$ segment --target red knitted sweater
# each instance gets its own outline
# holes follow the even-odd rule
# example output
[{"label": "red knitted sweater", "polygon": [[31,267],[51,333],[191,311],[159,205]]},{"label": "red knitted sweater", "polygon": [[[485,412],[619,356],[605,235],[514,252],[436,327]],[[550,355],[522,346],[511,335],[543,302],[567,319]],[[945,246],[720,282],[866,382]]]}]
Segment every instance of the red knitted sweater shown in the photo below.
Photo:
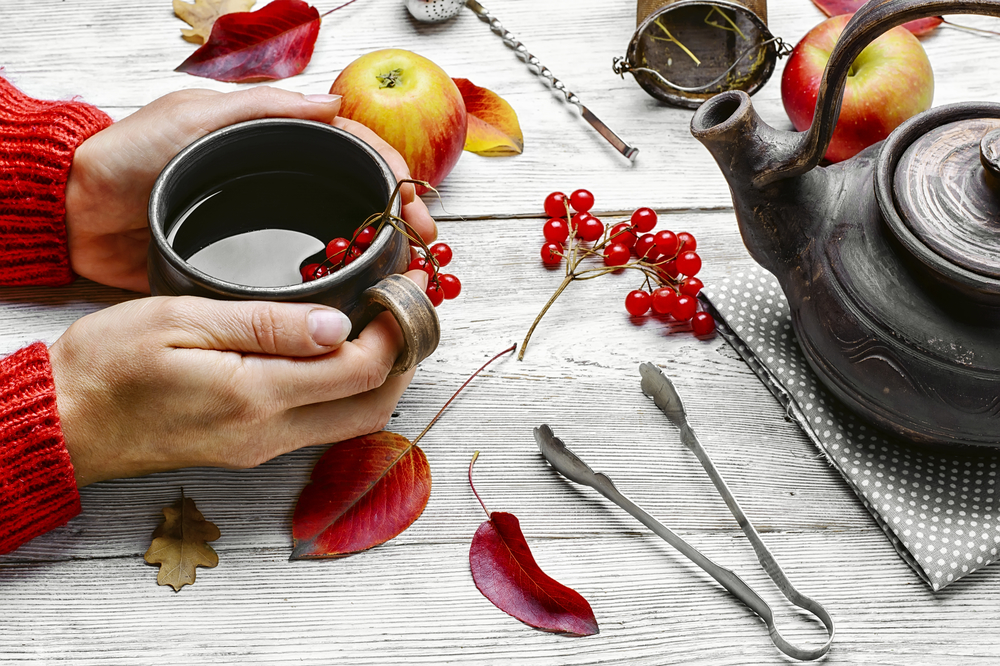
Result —
[{"label": "red knitted sweater", "polygon": [[[73,281],[66,241],[64,192],[75,149],[88,137],[111,124],[109,116],[84,102],[42,101],[28,97],[0,77],[0,285],[62,285]],[[46,345],[39,342],[0,360],[0,553],[8,552],[32,538],[67,522],[81,510],[72,466],[59,423],[53,377]]]}]

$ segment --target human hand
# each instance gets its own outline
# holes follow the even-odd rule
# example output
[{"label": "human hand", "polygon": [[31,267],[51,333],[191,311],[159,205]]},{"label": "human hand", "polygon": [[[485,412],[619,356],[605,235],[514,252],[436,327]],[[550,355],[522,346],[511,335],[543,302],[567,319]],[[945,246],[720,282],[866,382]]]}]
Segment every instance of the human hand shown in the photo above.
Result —
[{"label": "human hand", "polygon": [[[392,377],[387,376],[403,345],[403,335],[391,313],[383,312],[352,341],[345,342],[350,330],[349,320],[337,310],[320,305],[250,301],[219,301],[194,297],[150,297],[122,303],[77,320],[50,348],[59,417],[79,488],[106,479],[129,477],[189,466],[253,467],[280,454],[310,445],[334,442],[383,429],[415,371]],[[427,274],[418,270],[406,274],[425,289]]]},{"label": "human hand", "polygon": [[[340,107],[340,97],[328,95],[305,95],[280,89],[262,86],[229,93],[200,89],[178,91],[162,97],[84,141],[76,151],[66,188],[66,227],[71,266],[77,274],[103,284],[149,293],[146,263],[149,238],[147,217],[148,199],[156,178],[170,159],[191,142],[212,131],[242,121],[265,117],[292,117],[331,123],[369,143],[386,159],[398,179],[410,178],[408,169],[399,154],[364,125],[335,117]],[[402,188],[403,217],[428,243],[437,236],[434,221],[410,184]]]}]

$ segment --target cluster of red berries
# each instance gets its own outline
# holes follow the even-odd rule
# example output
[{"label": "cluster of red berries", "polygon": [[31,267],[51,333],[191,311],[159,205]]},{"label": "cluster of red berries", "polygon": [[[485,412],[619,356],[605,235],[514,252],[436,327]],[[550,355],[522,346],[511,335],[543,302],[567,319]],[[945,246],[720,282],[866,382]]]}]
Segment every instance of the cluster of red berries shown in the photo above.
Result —
[{"label": "cluster of red berries", "polygon": [[423,270],[428,273],[429,277],[426,293],[435,307],[439,305],[446,299],[454,299],[461,293],[461,282],[455,275],[442,273],[439,269],[449,264],[453,255],[451,247],[442,242],[433,244],[422,254],[418,253],[409,264],[407,270]]},{"label": "cluster of red berries", "polygon": [[[628,268],[639,269],[645,276],[645,288],[630,291],[625,300],[626,309],[632,316],[641,316],[650,311],[684,322],[690,321],[695,336],[707,336],[715,330],[715,322],[707,312],[700,311],[697,296],[704,284],[696,276],[702,266],[695,237],[691,233],[665,230],[652,233],[657,223],[657,213],[649,207],[641,207],[634,211],[629,220],[606,228],[602,221],[590,213],[595,201],[591,192],[580,188],[567,197],[563,192],[552,192],[544,200],[544,211],[549,218],[542,227],[545,241],[541,249],[541,259],[547,265],[558,265],[565,258],[576,263],[568,269],[568,275],[578,275],[577,266],[582,259],[589,256],[601,256],[606,267],[613,270]],[[594,243],[590,248],[582,244]]]},{"label": "cluster of red berries", "polygon": [[[435,308],[446,299],[452,299],[458,296],[461,290],[461,283],[455,275],[441,273],[438,269],[445,266],[451,261],[453,254],[451,248],[442,241],[427,248],[415,249],[416,256],[411,260],[407,270],[424,270],[429,276],[426,292]],[[335,272],[356,260],[374,241],[377,231],[375,226],[369,224],[356,229],[352,239],[340,237],[332,239],[326,246],[326,260],[322,263],[309,263],[299,270],[305,283]]]}]

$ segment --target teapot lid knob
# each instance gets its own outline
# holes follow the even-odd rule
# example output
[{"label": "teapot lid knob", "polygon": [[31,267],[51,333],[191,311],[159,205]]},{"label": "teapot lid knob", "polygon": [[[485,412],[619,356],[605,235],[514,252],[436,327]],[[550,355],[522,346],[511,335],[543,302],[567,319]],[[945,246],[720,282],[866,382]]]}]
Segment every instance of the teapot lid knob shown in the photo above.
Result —
[{"label": "teapot lid knob", "polygon": [[995,189],[1000,186],[1000,128],[987,132],[982,138],[980,142],[980,162],[984,168],[991,186]]}]

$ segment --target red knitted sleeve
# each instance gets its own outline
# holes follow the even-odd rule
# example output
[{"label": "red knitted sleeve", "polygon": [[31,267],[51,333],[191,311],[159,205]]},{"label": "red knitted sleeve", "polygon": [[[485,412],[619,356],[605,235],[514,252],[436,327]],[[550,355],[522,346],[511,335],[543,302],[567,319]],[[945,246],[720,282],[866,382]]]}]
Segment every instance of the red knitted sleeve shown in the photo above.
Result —
[{"label": "red knitted sleeve", "polygon": [[69,454],[66,448],[56,409],[56,397],[48,350],[43,343],[36,343],[0,360],[0,553],[10,552],[26,541],[63,524],[80,512],[80,499]]},{"label": "red knitted sleeve", "polygon": [[26,96],[0,76],[0,284],[64,285],[75,278],[71,269],[66,242],[65,219],[65,187],[75,150],[85,139],[111,124],[111,119],[95,107],[76,101],[42,101]]}]

